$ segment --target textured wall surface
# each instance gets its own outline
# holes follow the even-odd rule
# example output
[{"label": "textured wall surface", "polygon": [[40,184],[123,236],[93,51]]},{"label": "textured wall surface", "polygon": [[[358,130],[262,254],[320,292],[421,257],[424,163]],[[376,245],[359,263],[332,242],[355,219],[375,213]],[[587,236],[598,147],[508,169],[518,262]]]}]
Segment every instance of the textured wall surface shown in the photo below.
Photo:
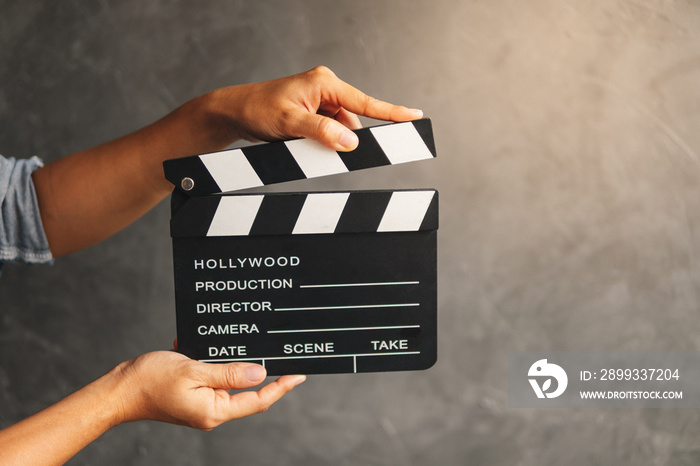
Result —
[{"label": "textured wall surface", "polygon": [[[155,120],[189,98],[220,86],[275,78],[326,64],[345,80],[379,98],[423,109],[433,119],[439,159],[283,186],[279,190],[435,187],[441,192],[439,271],[439,362],[426,372],[314,376],[263,415],[236,421],[206,433],[148,422],[117,426],[76,456],[70,464],[426,465],[431,464],[700,464],[700,414],[699,410],[589,409],[519,410],[508,408],[507,354],[517,350],[700,350],[700,47],[700,3],[694,0],[503,0],[286,1],[22,1],[0,0],[0,154],[17,157],[39,156],[48,161],[119,136]],[[70,393],[122,361],[151,350],[170,348],[175,329],[168,205],[164,202],[129,228],[101,244],[47,266],[6,266],[0,284],[0,426],[9,425]]]}]

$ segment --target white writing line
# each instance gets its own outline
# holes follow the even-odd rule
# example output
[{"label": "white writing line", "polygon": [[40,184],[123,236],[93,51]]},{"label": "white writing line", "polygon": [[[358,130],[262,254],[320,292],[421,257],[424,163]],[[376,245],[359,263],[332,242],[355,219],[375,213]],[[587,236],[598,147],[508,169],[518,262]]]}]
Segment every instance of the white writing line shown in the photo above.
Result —
[{"label": "white writing line", "polygon": [[416,307],[420,305],[420,303],[400,303],[398,304],[387,304],[365,305],[357,305],[335,306],[302,307],[284,308],[276,308],[275,311],[295,311],[318,310],[328,310],[351,309],[374,308],[382,308],[405,307]]},{"label": "white writing line", "polygon": [[299,333],[322,332],[345,331],[352,331],[375,330],[398,329],[416,328],[420,328],[420,325],[405,325],[403,326],[388,326],[366,327],[359,327],[337,328],[313,329],[307,329],[285,330],[268,330],[267,332],[268,334],[279,333]]},{"label": "white writing line", "polygon": [[406,285],[412,285],[419,284],[419,281],[405,281],[401,282],[387,282],[365,283],[356,283],[334,284],[327,284],[305,285],[300,285],[299,288],[321,288],[344,287],[374,286]]},{"label": "white writing line", "polygon": [[200,362],[238,362],[263,361],[264,366],[264,361],[277,360],[304,359],[331,358],[354,357],[389,356],[418,355],[421,351],[412,351],[410,352],[395,352],[351,354],[340,354],[320,355],[298,356],[275,357],[255,358],[216,359],[201,359]]}]

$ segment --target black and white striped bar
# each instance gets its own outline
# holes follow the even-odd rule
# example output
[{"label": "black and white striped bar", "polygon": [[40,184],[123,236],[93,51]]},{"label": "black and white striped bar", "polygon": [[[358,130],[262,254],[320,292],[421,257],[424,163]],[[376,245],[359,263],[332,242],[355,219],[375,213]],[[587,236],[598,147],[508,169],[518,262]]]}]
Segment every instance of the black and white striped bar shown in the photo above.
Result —
[{"label": "black and white striped bar", "polygon": [[332,234],[366,232],[404,232],[434,230],[438,228],[438,208],[437,191],[431,189],[425,190],[369,191],[233,195],[209,196],[188,199],[184,205],[173,213],[171,221],[171,234],[172,238],[197,236],[208,237],[224,236]]},{"label": "black and white striped bar", "polygon": [[434,189],[311,193],[235,194],[194,197],[175,191],[171,227],[173,243],[178,350],[192,358],[208,362],[250,361],[265,365],[270,375],[369,372],[426,369],[435,363],[437,356],[437,254],[438,194]]},{"label": "black and white striped bar", "polygon": [[241,190],[294,180],[305,179],[388,165],[392,165],[434,158],[436,153],[430,118],[408,122],[387,124],[355,130],[360,142],[357,149],[350,152],[337,152],[309,139],[300,139],[264,144],[171,160],[164,162],[165,175],[168,180],[191,196],[197,196]]}]

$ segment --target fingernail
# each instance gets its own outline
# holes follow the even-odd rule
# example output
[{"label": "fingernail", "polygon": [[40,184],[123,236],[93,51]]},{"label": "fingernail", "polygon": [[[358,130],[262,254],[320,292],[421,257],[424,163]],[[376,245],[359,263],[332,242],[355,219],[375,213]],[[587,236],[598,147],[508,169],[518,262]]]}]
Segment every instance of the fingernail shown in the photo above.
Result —
[{"label": "fingernail", "polygon": [[298,375],[294,381],[293,379],[293,386],[297,386],[306,381],[306,376],[304,375]]},{"label": "fingernail", "polygon": [[255,381],[261,380],[265,378],[266,374],[266,370],[262,366],[256,365],[251,365],[246,368],[246,376],[248,380]]},{"label": "fingernail", "polygon": [[410,108],[406,110],[408,111],[412,118],[419,119],[423,117],[423,111],[419,109],[414,109]]},{"label": "fingernail", "polygon": [[340,136],[339,140],[339,144],[345,148],[349,149],[353,149],[359,144],[359,140],[357,136],[354,132],[350,131],[343,131]]}]

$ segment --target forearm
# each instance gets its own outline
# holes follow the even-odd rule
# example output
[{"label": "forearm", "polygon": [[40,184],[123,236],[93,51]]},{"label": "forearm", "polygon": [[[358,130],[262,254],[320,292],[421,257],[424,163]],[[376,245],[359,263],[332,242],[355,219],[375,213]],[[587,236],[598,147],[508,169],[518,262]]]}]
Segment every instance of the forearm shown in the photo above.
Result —
[{"label": "forearm", "polygon": [[126,136],[90,149],[75,153],[48,164],[34,172],[33,177],[42,219],[52,253],[56,256],[61,256],[97,243],[128,225],[149,210],[171,191],[173,187],[163,178],[162,163],[166,159],[223,149],[237,138],[224,119],[215,117],[211,109],[209,96],[203,96],[187,103],[155,123]]},{"label": "forearm", "polygon": [[348,151],[355,149],[358,143],[357,136],[349,130],[361,127],[357,115],[386,120],[405,121],[422,117],[422,112],[376,100],[340,80],[327,68],[319,67],[305,73],[267,82],[222,88],[190,101],[154,124],[122,138],[50,163],[33,174],[42,219],[52,253],[59,256],[84,248],[105,238],[129,224],[166,196],[172,188],[163,177],[162,162],[166,159],[221,150],[239,138],[267,141],[299,137],[312,138],[335,150]]},{"label": "forearm", "polygon": [[83,448],[112,427],[122,423],[148,419],[209,430],[225,422],[264,411],[297,385],[306,380],[304,376],[283,376],[255,391],[240,391],[231,395],[228,391],[252,388],[264,381],[266,374],[264,367],[249,363],[207,364],[192,360],[174,351],[160,351],[146,354],[120,364],[99,379],[50,407],[12,426],[0,431],[0,465],[62,465]]},{"label": "forearm", "polygon": [[113,376],[108,374],[50,407],[18,423],[0,431],[0,465],[58,465],[66,462],[83,448],[119,422],[121,411],[117,394],[117,383]]}]

